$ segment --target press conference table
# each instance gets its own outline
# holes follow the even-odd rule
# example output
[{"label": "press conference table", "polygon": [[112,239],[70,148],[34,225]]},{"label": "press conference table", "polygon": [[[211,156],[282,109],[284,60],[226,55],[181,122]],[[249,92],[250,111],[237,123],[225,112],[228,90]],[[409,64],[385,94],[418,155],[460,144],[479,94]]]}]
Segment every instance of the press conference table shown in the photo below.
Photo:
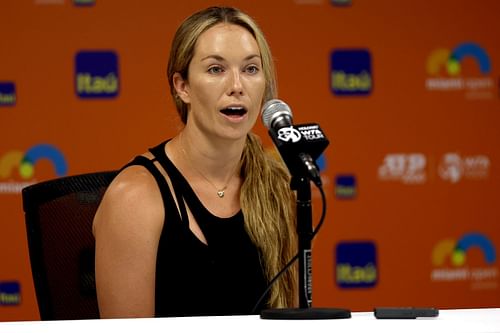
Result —
[{"label": "press conference table", "polygon": [[356,332],[377,333],[406,332],[431,333],[435,332],[444,333],[452,332],[457,333],[500,333],[500,308],[490,308],[486,309],[470,309],[440,310],[438,318],[400,319],[376,319],[372,312],[354,312],[351,319],[317,320],[264,320],[257,316],[198,317],[139,319],[105,319],[97,320],[8,322],[0,323],[0,332],[31,332],[72,333],[83,332],[87,333],[108,332],[114,333],[125,332],[147,333],[158,332],[166,333],[173,332],[200,332],[233,333],[250,332],[255,333],[274,332],[279,333]]}]

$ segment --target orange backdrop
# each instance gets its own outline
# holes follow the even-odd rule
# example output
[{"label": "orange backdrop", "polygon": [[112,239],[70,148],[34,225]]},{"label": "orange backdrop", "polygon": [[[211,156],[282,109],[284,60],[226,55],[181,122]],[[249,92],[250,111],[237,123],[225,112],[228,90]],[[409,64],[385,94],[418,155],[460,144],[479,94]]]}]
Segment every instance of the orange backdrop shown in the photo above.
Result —
[{"label": "orange backdrop", "polygon": [[[500,306],[500,280],[497,248],[500,244],[499,109],[500,46],[498,42],[500,2],[493,0],[400,1],[396,0],[362,1],[306,0],[200,1],[37,0],[5,1],[1,4],[0,101],[0,320],[31,320],[39,318],[30,269],[20,191],[23,185],[60,176],[118,168],[135,155],[171,136],[181,127],[169,96],[165,72],[171,37],[181,20],[196,10],[219,3],[240,7],[255,17],[268,38],[277,63],[280,98],[292,107],[295,123],[319,122],[331,142],[320,161],[328,205],[326,222],[313,245],[313,300],[315,306],[333,306],[367,311],[376,306],[432,306],[447,308]],[[94,62],[84,69],[77,56],[91,52],[116,55],[116,67],[97,68]],[[272,144],[260,120],[255,128],[269,148]],[[321,202],[314,190],[314,212],[319,215]],[[108,94],[107,98],[94,96],[100,93]],[[48,155],[52,150],[60,159]]]}]

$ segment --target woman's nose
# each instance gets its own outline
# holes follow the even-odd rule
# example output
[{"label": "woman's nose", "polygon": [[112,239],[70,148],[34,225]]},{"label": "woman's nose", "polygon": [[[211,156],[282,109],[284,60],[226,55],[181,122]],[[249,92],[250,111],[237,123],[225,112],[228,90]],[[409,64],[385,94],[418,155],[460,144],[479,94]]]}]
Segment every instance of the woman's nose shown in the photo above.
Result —
[{"label": "woman's nose", "polygon": [[242,95],[243,93],[243,86],[241,80],[241,74],[239,70],[234,70],[231,75],[230,82],[229,91],[229,95],[233,95],[235,94]]}]

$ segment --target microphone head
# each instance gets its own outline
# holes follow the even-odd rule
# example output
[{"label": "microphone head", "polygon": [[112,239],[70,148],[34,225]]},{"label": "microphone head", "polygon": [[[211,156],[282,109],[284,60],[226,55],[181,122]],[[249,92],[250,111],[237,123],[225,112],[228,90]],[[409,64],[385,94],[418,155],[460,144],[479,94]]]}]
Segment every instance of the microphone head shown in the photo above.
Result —
[{"label": "microphone head", "polygon": [[289,106],[284,102],[278,99],[271,99],[264,104],[262,108],[261,114],[262,120],[267,129],[271,129],[275,121],[279,119],[288,118],[290,125],[293,117],[292,111]]}]

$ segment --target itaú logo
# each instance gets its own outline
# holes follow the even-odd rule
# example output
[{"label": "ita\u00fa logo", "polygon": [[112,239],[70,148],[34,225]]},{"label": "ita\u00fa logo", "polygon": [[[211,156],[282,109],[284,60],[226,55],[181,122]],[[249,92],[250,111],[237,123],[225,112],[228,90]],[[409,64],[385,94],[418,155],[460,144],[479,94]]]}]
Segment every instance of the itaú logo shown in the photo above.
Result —
[{"label": "ita\u00fa logo", "polygon": [[[432,263],[435,268],[431,271],[431,280],[436,282],[441,281],[471,281],[475,289],[494,289],[498,288],[498,282],[499,275],[498,268],[496,264],[496,251],[493,243],[487,236],[481,233],[474,232],[465,234],[459,240],[451,239],[444,239],[440,241],[434,246],[431,257]],[[468,256],[473,249],[479,250],[482,256],[482,263],[478,264],[472,264],[468,263]]]},{"label": "ita\u00fa logo", "polygon": [[290,142],[290,141],[294,143],[300,141],[301,137],[301,133],[296,129],[292,126],[288,126],[290,127],[284,127],[279,129],[278,132],[278,139],[285,142]]},{"label": "ita\u00fa logo", "polygon": [[76,93],[79,97],[84,99],[103,98],[114,98],[118,96],[119,92],[119,68],[118,55],[113,51],[79,51],[75,57],[75,85]]},{"label": "ita\u00fa logo", "polygon": [[0,106],[11,106],[15,105],[16,101],[16,90],[14,82],[0,82]]},{"label": "ita\u00fa logo", "polygon": [[[33,184],[29,180],[33,180],[35,173],[35,166],[38,161],[45,159],[50,161],[54,168],[56,176],[60,177],[67,175],[68,167],[63,154],[54,146],[50,144],[39,144],[30,148],[25,152],[14,150],[9,151],[0,156],[0,180],[5,179],[10,181],[4,182],[0,182],[0,193],[19,193],[23,187]],[[19,177],[26,182],[13,182],[12,180],[15,176]]]}]

